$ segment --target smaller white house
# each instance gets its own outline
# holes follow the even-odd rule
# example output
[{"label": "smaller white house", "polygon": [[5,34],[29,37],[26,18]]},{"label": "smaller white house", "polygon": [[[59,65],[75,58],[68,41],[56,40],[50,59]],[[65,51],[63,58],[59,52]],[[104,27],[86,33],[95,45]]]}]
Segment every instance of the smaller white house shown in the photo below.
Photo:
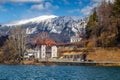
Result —
[{"label": "smaller white house", "polygon": [[77,42],[81,41],[82,38],[75,36],[74,36],[70,38],[70,42],[73,43],[73,42]]},{"label": "smaller white house", "polygon": [[26,60],[30,59],[28,60],[32,60],[32,59],[36,58],[36,55],[38,51],[31,49],[30,49],[26,50],[26,52],[24,54],[24,59]]}]

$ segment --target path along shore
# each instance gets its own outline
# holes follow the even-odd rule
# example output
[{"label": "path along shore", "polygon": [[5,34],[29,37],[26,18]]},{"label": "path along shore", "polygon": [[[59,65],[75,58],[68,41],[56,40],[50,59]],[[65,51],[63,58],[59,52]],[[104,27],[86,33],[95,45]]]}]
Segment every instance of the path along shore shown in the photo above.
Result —
[{"label": "path along shore", "polygon": [[65,65],[78,66],[120,66],[120,61],[98,61],[100,62],[96,61],[98,62],[94,61],[82,61],[84,62],[78,61],[72,61],[68,60],[64,61],[57,60],[59,61],[55,60],[54,61],[52,60],[47,60],[49,61],[42,60],[38,62],[30,61],[24,61],[24,63],[22,64],[27,65],[41,65],[39,66],[43,65],[41,66],[50,65]]}]

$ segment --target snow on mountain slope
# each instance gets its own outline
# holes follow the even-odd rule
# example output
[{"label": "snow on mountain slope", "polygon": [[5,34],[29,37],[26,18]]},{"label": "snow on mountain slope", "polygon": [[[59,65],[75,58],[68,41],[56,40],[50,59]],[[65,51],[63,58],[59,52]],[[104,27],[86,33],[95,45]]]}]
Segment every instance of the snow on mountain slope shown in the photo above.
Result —
[{"label": "snow on mountain slope", "polygon": [[18,21],[13,22],[9,24],[4,24],[7,26],[12,26],[21,25],[29,23],[40,23],[38,22],[42,21],[53,18],[58,17],[54,15],[43,15],[45,16],[41,16],[29,19]]},{"label": "snow on mountain slope", "polygon": [[31,34],[35,33],[36,29],[36,27],[32,28],[27,28],[26,30],[26,34]]},{"label": "snow on mountain slope", "polygon": [[5,32],[9,33],[7,32],[9,31],[11,27],[15,27],[19,26],[26,30],[26,33],[29,35],[35,36],[37,34],[44,31],[45,32],[49,33],[52,38],[56,40],[59,40],[64,42],[68,42],[71,36],[73,36],[77,34],[81,35],[79,36],[83,36],[85,35],[85,31],[86,25],[87,24],[85,20],[80,17],[76,16],[78,17],[68,16],[60,16],[58,17],[54,15],[51,15],[47,16],[41,16],[31,19],[18,21],[10,24],[2,25],[2,27],[0,27],[0,32],[1,30],[2,34]]}]

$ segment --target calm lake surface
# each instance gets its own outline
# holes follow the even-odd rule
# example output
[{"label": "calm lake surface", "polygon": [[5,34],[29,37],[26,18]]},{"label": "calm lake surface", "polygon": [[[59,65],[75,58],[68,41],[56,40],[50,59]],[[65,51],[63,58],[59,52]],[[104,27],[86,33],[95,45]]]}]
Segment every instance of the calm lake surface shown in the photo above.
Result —
[{"label": "calm lake surface", "polygon": [[120,67],[104,67],[82,66],[43,66],[27,65],[0,65],[0,80],[120,80]]}]

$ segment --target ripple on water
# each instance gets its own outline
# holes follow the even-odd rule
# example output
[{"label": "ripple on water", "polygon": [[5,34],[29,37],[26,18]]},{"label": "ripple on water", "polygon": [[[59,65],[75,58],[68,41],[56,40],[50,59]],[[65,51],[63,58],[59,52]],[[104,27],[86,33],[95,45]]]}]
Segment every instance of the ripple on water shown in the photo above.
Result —
[{"label": "ripple on water", "polygon": [[100,67],[84,66],[43,66],[27,65],[0,65],[0,80],[120,80],[120,67]]}]

